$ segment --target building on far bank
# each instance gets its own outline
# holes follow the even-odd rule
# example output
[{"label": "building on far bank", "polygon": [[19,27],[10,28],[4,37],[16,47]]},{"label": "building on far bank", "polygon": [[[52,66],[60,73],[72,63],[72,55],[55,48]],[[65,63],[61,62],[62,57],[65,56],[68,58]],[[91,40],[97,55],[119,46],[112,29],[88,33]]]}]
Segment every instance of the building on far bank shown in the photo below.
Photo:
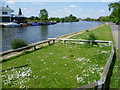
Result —
[{"label": "building on far bank", "polygon": [[12,22],[13,20],[13,18],[14,14],[11,14],[15,11],[13,10],[7,6],[5,7],[0,7],[0,22]]},{"label": "building on far bank", "polygon": [[22,15],[14,15],[13,12],[15,11],[10,8],[8,7],[10,6],[5,6],[7,7],[0,7],[0,22],[7,23],[5,22],[9,23],[7,22],[13,22],[14,21],[20,23],[25,21],[23,20],[27,19]]}]

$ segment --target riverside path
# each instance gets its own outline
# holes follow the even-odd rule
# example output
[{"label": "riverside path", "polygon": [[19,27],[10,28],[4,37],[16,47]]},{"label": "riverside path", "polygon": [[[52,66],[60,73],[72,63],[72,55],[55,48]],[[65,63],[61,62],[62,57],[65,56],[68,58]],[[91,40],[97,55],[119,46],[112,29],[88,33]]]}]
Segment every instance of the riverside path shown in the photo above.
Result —
[{"label": "riverside path", "polygon": [[116,44],[117,50],[120,46],[120,35],[119,37],[120,33],[120,29],[119,31],[120,25],[116,25],[115,23],[110,23],[110,27],[112,31],[113,36]]}]

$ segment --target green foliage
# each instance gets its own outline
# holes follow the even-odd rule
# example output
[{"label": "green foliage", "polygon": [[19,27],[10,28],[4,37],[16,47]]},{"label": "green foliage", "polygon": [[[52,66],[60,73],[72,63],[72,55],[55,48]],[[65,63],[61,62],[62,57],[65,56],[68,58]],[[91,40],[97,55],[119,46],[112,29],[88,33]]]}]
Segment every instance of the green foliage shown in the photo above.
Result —
[{"label": "green foliage", "polygon": [[49,23],[51,21],[56,22],[60,22],[60,18],[56,17],[52,17],[48,19]]},{"label": "green foliage", "polygon": [[109,6],[109,10],[113,9],[112,10],[112,13],[110,15],[110,20],[115,23],[118,24],[120,24],[120,2],[114,2],[116,3],[111,3],[107,6]]},{"label": "green foliage", "polygon": [[20,48],[26,46],[27,46],[27,44],[24,40],[20,39],[13,39],[11,43],[12,48],[15,49]]},{"label": "green foliage", "polygon": [[44,21],[45,23],[48,18],[48,13],[46,9],[41,9],[39,14],[40,20]]},{"label": "green foliage", "polygon": [[97,19],[99,21],[110,21],[109,16],[102,16]]},{"label": "green foliage", "polygon": [[78,22],[79,20],[80,19],[76,19],[78,18],[72,15],[71,13],[69,16],[62,18],[61,17],[61,22]]},{"label": "green foliage", "polygon": [[85,19],[82,20],[84,21],[96,21],[96,19],[88,17]]},{"label": "green foliage", "polygon": [[89,33],[87,38],[86,39],[91,41],[87,42],[87,44],[91,45],[94,46],[92,45],[97,45],[97,42],[94,41],[98,39],[97,38],[94,33]]},{"label": "green foliage", "polygon": [[22,12],[20,7],[19,10],[18,15],[22,15]]},{"label": "green foliage", "polygon": [[109,25],[105,25],[101,27],[95,29],[82,34],[77,35],[70,38],[76,39],[80,38],[81,39],[86,39],[89,35],[90,33],[94,33],[97,38],[97,40],[106,40],[111,41],[112,40],[113,42],[113,39],[110,27]]},{"label": "green foliage", "polygon": [[[59,42],[58,43],[36,51],[11,60],[9,60],[9,62],[2,63],[3,65],[3,69],[2,67],[3,73],[3,88],[19,88],[19,87],[24,85],[25,87],[34,88],[76,88],[86,84],[91,83],[100,79],[100,77],[99,73],[103,73],[101,69],[105,64],[109,55],[109,54],[110,47],[95,47],[87,48],[83,46],[85,45],[74,45],[72,44],[68,45],[66,44],[64,45]],[[18,73],[23,67],[21,67],[18,66],[23,66],[27,64],[28,64],[28,66],[23,68],[31,68],[32,72],[30,76],[23,76],[26,75],[23,70],[19,74],[19,78],[15,78],[16,79],[15,81],[10,80],[9,83],[10,84],[14,82],[15,84],[11,86],[7,85],[4,81],[8,81],[9,79],[10,78],[6,76],[10,76],[12,75],[17,76],[18,74],[16,71],[17,69]],[[105,50],[109,53],[104,54],[101,54],[101,50],[102,51]],[[83,81],[79,81],[78,82],[77,77],[81,77]],[[20,68],[18,68],[15,70],[16,67],[19,67]],[[11,77],[13,80],[15,79],[13,78],[15,77]],[[12,68],[14,69],[10,70],[8,70]],[[89,76],[84,76],[87,74]],[[26,78],[29,78],[29,81],[27,81],[28,79]],[[39,82],[39,81],[43,81],[44,82]],[[97,63],[97,68],[96,66]],[[99,71],[97,70],[100,69]],[[22,73],[22,76],[20,76],[21,75]],[[21,82],[24,81],[23,83]],[[91,52],[92,50],[92,54]],[[94,67],[94,71],[93,69]],[[52,85],[51,83],[52,81]]]},{"label": "green foliage", "polygon": [[[33,16],[32,16],[25,20],[28,22],[78,22],[79,20],[80,19],[76,19],[78,18],[72,15],[72,14],[68,16],[63,18],[53,17],[48,18],[47,16],[49,15],[43,15],[41,14],[45,14],[42,12],[45,10],[42,10],[40,16],[40,17],[35,16],[37,17]],[[47,14],[47,10],[46,13]]]}]

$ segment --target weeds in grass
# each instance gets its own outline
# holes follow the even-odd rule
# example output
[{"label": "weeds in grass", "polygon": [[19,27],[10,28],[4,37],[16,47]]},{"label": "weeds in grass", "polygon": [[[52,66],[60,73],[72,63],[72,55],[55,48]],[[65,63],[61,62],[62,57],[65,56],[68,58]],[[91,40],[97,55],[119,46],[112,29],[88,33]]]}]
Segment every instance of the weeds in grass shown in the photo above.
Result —
[{"label": "weeds in grass", "polygon": [[87,38],[85,39],[87,40],[91,40],[85,43],[89,45],[91,46],[96,45],[97,45],[97,42],[94,41],[98,39],[97,38],[94,33],[89,33]]},{"label": "weeds in grass", "polygon": [[27,46],[27,44],[25,40],[19,39],[13,39],[11,43],[12,48],[15,49],[20,48],[26,46]]}]

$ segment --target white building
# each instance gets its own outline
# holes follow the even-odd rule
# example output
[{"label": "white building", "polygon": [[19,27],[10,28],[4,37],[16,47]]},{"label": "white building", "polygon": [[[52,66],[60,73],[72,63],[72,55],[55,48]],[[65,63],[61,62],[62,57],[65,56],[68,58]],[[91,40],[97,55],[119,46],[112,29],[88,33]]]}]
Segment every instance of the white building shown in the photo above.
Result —
[{"label": "white building", "polygon": [[11,14],[15,11],[13,10],[7,6],[8,7],[0,7],[0,22],[12,22],[13,20],[13,18],[14,14]]}]

